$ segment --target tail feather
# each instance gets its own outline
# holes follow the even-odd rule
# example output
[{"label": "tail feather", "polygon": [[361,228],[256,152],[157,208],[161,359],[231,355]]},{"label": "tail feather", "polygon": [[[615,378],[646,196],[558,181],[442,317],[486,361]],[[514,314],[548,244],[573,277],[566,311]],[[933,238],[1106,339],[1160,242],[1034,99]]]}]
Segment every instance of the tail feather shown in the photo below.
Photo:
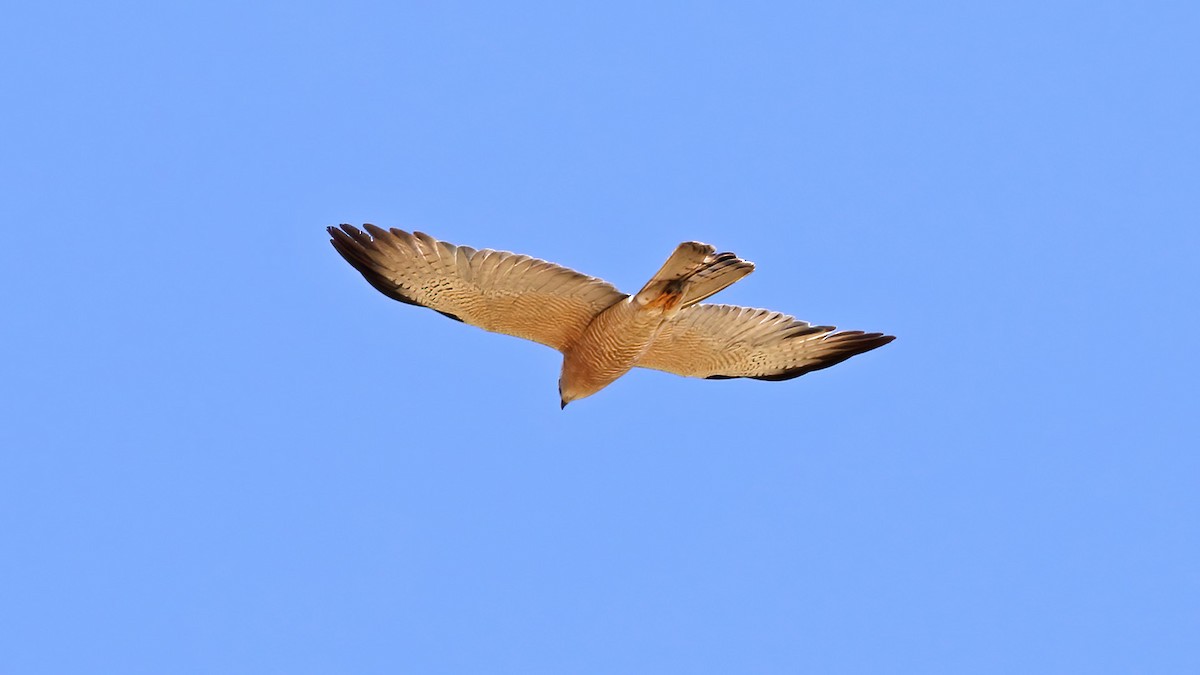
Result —
[{"label": "tail feather", "polygon": [[729,252],[715,253],[715,247],[697,242],[684,242],[678,246],[662,267],[636,295],[635,300],[642,305],[662,305],[670,309],[681,309],[699,302],[720,291],[753,271],[754,265]]}]

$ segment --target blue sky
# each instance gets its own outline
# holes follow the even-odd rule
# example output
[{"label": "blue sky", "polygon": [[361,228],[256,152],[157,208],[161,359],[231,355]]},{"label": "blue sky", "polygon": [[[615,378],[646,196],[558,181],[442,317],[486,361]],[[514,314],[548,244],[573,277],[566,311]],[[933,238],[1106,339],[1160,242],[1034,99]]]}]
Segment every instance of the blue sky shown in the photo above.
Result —
[{"label": "blue sky", "polygon": [[[1188,3],[212,3],[44,3],[11,8],[0,28],[3,212],[9,225],[0,263],[6,357],[0,369],[0,671],[15,673],[1177,673],[1200,672],[1200,511],[1195,348],[1200,226],[1200,10]],[[757,262],[758,270],[716,299],[784,311],[812,322],[897,334],[894,344],[788,383],[695,381],[642,370],[560,413],[555,351],[471,328],[383,298],[334,253],[322,228],[342,221],[422,230],[454,243],[527,252],[637,289],[680,240],[703,240]]]}]

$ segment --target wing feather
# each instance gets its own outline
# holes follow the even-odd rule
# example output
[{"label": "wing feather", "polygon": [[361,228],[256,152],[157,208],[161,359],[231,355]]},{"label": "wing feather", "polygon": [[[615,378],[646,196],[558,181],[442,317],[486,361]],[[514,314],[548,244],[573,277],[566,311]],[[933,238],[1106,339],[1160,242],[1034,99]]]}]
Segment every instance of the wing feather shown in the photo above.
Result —
[{"label": "wing feather", "polygon": [[892,341],[894,336],[860,331],[835,332],[834,326],[815,326],[782,313],[746,307],[712,304],[698,304],[683,310],[672,320],[665,324],[637,365],[685,376],[718,379],[742,377],[773,381],[790,379],[837,364],[853,356],[879,347]]},{"label": "wing feather", "polygon": [[488,249],[478,250],[437,240],[424,233],[386,230],[367,223],[364,232],[350,225],[327,228],[334,248],[377,289],[400,302],[427,307],[454,319],[495,332],[526,338],[561,350],[576,340],[597,313],[627,297],[609,283],[554,264],[523,255]]}]

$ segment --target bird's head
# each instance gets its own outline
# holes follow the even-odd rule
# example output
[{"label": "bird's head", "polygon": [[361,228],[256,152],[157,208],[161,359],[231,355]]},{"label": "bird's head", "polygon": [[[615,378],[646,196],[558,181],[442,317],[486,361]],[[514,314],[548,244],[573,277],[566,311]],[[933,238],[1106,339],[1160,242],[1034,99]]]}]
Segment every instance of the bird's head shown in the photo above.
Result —
[{"label": "bird's head", "polygon": [[589,386],[585,383],[581,382],[577,382],[565,376],[559,379],[560,408],[564,410],[568,403],[587,397],[597,392],[601,387]]}]

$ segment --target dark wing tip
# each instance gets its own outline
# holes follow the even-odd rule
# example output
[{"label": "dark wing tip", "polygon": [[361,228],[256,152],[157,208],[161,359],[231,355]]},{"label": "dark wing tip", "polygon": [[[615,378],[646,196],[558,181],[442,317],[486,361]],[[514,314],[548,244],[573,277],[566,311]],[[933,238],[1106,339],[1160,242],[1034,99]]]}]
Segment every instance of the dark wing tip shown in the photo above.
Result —
[{"label": "dark wing tip", "polygon": [[[846,331],[830,335],[823,340],[834,345],[818,362],[768,375],[756,376],[745,376],[714,374],[703,378],[713,380],[724,380],[745,378],[766,381],[783,381],[793,379],[809,373],[836,365],[852,357],[880,347],[895,340],[895,336],[878,333],[865,333],[861,331]],[[825,326],[818,326],[803,330],[797,335],[806,335],[834,328]]]},{"label": "dark wing tip", "polygon": [[817,362],[770,375],[754,376],[750,379],[769,381],[786,381],[819,370],[831,367],[847,360],[852,357],[880,347],[893,341],[896,337],[879,333],[866,333],[862,331],[846,331],[829,335],[822,340],[828,351],[820,357]]},{"label": "dark wing tip", "polygon": [[[383,273],[380,266],[369,253],[376,248],[375,241],[367,234],[348,224],[341,224],[340,228],[331,226],[326,229],[331,237],[330,242],[338,253],[352,266],[375,288],[388,297],[407,304],[423,306],[403,293],[398,285]],[[375,226],[365,225],[370,228]]]}]

